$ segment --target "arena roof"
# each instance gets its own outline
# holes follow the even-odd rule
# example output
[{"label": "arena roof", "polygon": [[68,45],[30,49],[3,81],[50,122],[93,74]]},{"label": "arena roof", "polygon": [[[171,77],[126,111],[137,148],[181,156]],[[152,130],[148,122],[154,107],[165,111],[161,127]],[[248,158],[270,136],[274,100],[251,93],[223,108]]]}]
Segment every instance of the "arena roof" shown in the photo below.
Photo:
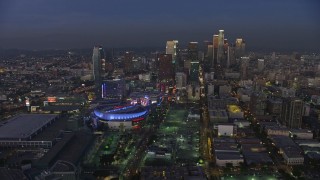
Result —
[{"label": "arena roof", "polygon": [[59,115],[47,114],[22,114],[14,117],[5,122],[0,124],[0,139],[2,140],[6,140],[21,139],[28,138],[31,136],[40,129],[58,116]]}]

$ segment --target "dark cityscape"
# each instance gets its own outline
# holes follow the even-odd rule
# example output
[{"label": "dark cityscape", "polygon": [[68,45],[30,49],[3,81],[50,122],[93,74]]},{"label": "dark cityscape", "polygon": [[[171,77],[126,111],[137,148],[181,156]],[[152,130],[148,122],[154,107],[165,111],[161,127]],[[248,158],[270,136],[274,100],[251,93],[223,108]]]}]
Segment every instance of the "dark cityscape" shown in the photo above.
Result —
[{"label": "dark cityscape", "polygon": [[174,179],[187,180],[255,180],[320,179],[320,1],[314,0],[276,0],[184,1],[111,0],[107,1],[71,0],[40,1],[0,0],[0,180],[7,180],[150,180]]}]

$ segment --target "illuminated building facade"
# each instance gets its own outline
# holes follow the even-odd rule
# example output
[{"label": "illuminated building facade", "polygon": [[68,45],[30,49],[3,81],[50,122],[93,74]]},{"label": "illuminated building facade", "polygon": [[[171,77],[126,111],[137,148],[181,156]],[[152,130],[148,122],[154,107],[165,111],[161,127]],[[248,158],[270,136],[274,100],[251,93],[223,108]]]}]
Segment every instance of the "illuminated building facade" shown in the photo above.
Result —
[{"label": "illuminated building facade", "polygon": [[303,109],[304,104],[302,100],[295,98],[285,98],[284,100],[283,98],[282,110],[280,118],[283,124],[284,124],[289,128],[301,128],[302,121]]},{"label": "illuminated building facade", "polygon": [[190,83],[193,84],[198,84],[199,80],[199,62],[191,62],[190,75],[189,73],[190,77]]},{"label": "illuminated building facade", "polygon": [[133,70],[133,60],[134,56],[133,52],[131,52],[127,51],[126,53],[125,51],[124,58],[124,72],[127,73],[131,73]]},{"label": "illuminated building facade", "polygon": [[235,55],[237,59],[238,59],[245,55],[245,41],[241,38],[237,38],[235,44]]},{"label": "illuminated building facade", "polygon": [[172,55],[170,54],[160,54],[158,58],[159,63],[159,67],[158,76],[160,82],[169,82],[173,80],[174,76],[174,70],[172,62]]},{"label": "illuminated building facade", "polygon": [[198,61],[199,60],[198,57],[198,42],[189,42],[188,47],[188,53],[187,57],[188,55],[188,60],[194,61]]},{"label": "illuminated building facade", "polygon": [[230,44],[232,45],[228,46],[227,55],[227,68],[229,68],[231,66],[236,64],[235,52],[235,48],[234,45]]},{"label": "illuminated building facade", "polygon": [[205,58],[207,59],[211,58],[213,54],[212,53],[212,48],[213,50],[212,45],[213,47],[212,41],[204,41],[204,52],[203,50]]},{"label": "illuminated building facade", "polygon": [[213,52],[212,59],[212,68],[214,68],[218,65],[217,56],[218,45],[219,37],[218,35],[213,35],[213,47],[212,54]]},{"label": "illuminated building facade", "polygon": [[205,72],[209,72],[212,65],[213,57],[213,43],[208,41],[205,41],[204,45],[205,47],[204,53],[206,54],[204,54],[205,58],[204,56],[205,61],[204,64],[204,68]]},{"label": "illuminated building facade", "polygon": [[108,99],[121,100],[125,94],[125,80],[123,79],[118,79],[116,80],[107,80],[102,82],[101,89],[101,97],[104,99]]},{"label": "illuminated building facade", "polygon": [[99,123],[106,123],[110,129],[132,129],[138,128],[140,127],[139,122],[144,120],[148,113],[147,109],[139,105],[134,105],[132,106],[126,106],[122,107],[122,106],[111,107],[105,106],[101,106],[95,109],[92,115],[93,123],[96,127],[99,126]]},{"label": "illuminated building facade", "polygon": [[185,73],[181,72],[177,72],[175,78],[176,84],[176,88],[179,89],[186,88],[187,82],[187,77]]},{"label": "illuminated building facade", "polygon": [[230,63],[227,61],[229,60],[228,55],[229,55],[228,52],[228,46],[229,48],[228,40],[226,39],[224,39],[223,52],[221,62],[222,67],[224,68],[228,68]]},{"label": "illuminated building facade", "polygon": [[170,40],[172,41],[167,41],[166,46],[166,54],[171,54],[172,56],[172,63],[174,63],[175,64],[177,60],[178,52],[178,45],[179,45],[177,40]]},{"label": "illuminated building facade", "polygon": [[93,64],[93,76],[95,83],[96,88],[99,88],[101,83],[102,77],[104,74],[105,66],[105,56],[103,48],[100,46],[95,46],[93,50],[92,62]]},{"label": "illuminated building facade", "polygon": [[243,119],[244,117],[244,113],[239,106],[235,105],[227,105],[228,114],[230,119]]},{"label": "illuminated building facade", "polygon": [[265,112],[267,108],[267,99],[265,95],[261,93],[254,93],[251,95],[250,102],[249,106],[252,114],[256,116],[261,116],[265,115]]},{"label": "illuminated building facade", "polygon": [[249,62],[250,58],[248,57],[241,57],[240,68],[241,78],[242,80],[246,80],[248,77],[248,70]]},{"label": "illuminated building facade", "polygon": [[220,64],[223,63],[224,57],[224,46],[225,42],[224,35],[224,30],[219,30],[218,41],[217,57],[217,61],[219,65]]}]

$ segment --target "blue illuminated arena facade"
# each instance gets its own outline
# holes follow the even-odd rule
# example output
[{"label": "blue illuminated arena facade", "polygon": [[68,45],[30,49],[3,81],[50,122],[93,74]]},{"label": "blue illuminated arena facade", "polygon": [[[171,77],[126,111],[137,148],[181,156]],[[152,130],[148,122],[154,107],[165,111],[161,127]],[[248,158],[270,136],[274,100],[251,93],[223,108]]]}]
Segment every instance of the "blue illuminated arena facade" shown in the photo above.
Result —
[{"label": "blue illuminated arena facade", "polygon": [[108,106],[101,105],[94,110],[92,116],[93,122],[95,127],[98,127],[100,123],[108,124],[109,128],[114,129],[118,129],[122,127],[126,129],[131,129],[140,128],[140,121],[144,120],[146,116],[147,116],[149,111],[147,107],[144,107],[140,105],[120,106]]},{"label": "blue illuminated arena facade", "polygon": [[102,101],[98,107],[96,107],[92,113],[91,119],[91,123],[92,127],[96,128],[103,127],[102,124],[107,125],[111,129],[123,129],[121,128],[129,129],[133,129],[140,128],[143,121],[149,113],[150,109],[160,105],[162,101],[162,95],[157,92],[134,92],[136,93],[131,93],[129,97],[128,97],[124,103],[116,99],[110,99],[106,98]]},{"label": "blue illuminated arena facade", "polygon": [[111,121],[130,121],[133,119],[143,117],[147,115],[148,111],[147,109],[139,105],[136,105],[132,106],[128,106],[117,108],[118,107],[113,108],[99,107],[94,110],[94,115],[98,117],[100,120]]}]

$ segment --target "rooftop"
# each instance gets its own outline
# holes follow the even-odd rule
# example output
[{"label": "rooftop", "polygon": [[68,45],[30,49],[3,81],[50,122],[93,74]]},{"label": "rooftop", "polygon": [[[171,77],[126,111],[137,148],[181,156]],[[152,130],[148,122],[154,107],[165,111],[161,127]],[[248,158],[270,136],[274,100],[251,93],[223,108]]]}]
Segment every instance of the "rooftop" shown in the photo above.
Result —
[{"label": "rooftop", "polygon": [[258,153],[254,153],[246,151],[247,152],[243,152],[243,154],[247,164],[249,165],[252,164],[262,164],[273,163],[272,159],[271,159],[267,153],[263,152]]},{"label": "rooftop", "polygon": [[27,138],[31,136],[40,129],[51,121],[58,117],[58,115],[48,114],[22,114],[12,118],[5,122],[0,125],[0,139],[20,139]]},{"label": "rooftop", "polygon": [[241,112],[241,110],[239,106],[235,105],[228,105],[228,111],[234,113]]},{"label": "rooftop", "polygon": [[58,161],[52,166],[50,170],[54,172],[74,172],[76,171],[76,167],[71,163],[66,161],[62,161],[60,160]]},{"label": "rooftop", "polygon": [[243,159],[242,154],[241,156],[240,152],[215,152],[216,158],[220,160],[234,160]]}]

